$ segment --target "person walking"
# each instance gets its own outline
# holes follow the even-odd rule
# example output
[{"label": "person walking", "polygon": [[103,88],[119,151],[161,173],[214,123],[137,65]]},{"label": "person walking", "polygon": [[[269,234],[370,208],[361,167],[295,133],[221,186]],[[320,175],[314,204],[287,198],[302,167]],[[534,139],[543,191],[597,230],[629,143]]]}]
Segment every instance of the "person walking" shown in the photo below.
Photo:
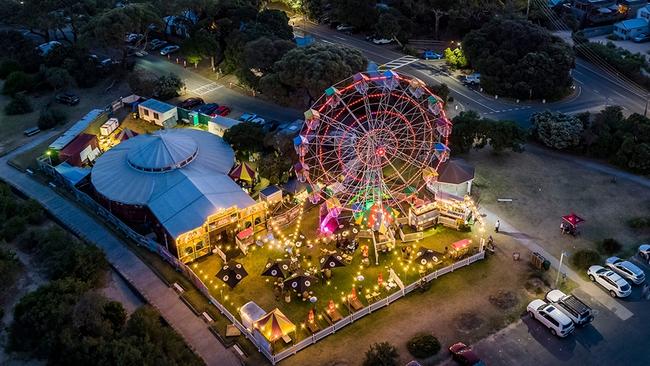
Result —
[{"label": "person walking", "polygon": [[495,225],[495,232],[498,233],[499,231],[500,225],[500,221],[501,220],[497,219]]}]

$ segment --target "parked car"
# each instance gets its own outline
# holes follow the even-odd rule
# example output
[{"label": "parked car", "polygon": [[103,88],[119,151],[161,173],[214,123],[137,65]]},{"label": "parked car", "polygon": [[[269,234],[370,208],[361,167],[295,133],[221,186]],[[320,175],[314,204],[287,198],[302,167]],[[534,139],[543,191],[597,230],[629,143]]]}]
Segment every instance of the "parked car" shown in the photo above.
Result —
[{"label": "parked car", "polygon": [[201,98],[195,97],[191,97],[193,98],[188,98],[186,99],[182,102],[178,104],[178,107],[185,109],[191,110],[192,109],[205,104],[204,100]]},{"label": "parked car", "polygon": [[478,73],[474,73],[469,75],[468,75],[461,79],[464,84],[471,85],[479,85],[480,83],[480,74]]},{"label": "parked car", "polygon": [[587,305],[573,294],[568,295],[559,290],[552,290],[546,294],[546,300],[553,304],[562,312],[570,318],[576,325],[583,326],[593,321],[594,317],[593,310]]},{"label": "parked car", "polygon": [[444,58],[443,57],[443,55],[438,53],[431,50],[425,50],[422,55],[422,58],[426,60],[433,59],[435,60]]},{"label": "parked car", "polygon": [[154,39],[149,42],[149,46],[150,50],[154,50],[158,49],[167,44],[167,42],[163,40],[158,39]]},{"label": "parked car", "polygon": [[393,39],[381,38],[373,38],[372,41],[374,44],[379,45],[389,44],[393,42],[394,41]]},{"label": "parked car", "polygon": [[539,299],[535,299],[527,305],[527,310],[532,319],[536,319],[548,328],[554,336],[565,337],[575,330],[574,324],[570,318],[559,310],[555,305],[547,303],[544,301]]},{"label": "parked car", "polygon": [[179,46],[175,45],[171,45],[164,47],[160,52],[160,54],[163,56],[176,52],[181,48]]},{"label": "parked car", "polygon": [[454,360],[462,365],[475,366],[485,366],[485,364],[472,349],[471,347],[461,342],[458,342],[449,347],[449,350]]},{"label": "parked car", "polygon": [[645,260],[647,261],[650,260],[650,244],[643,244],[639,246],[638,251],[639,255]]},{"label": "parked car", "polygon": [[632,263],[614,256],[609,258],[605,262],[606,266],[627,280],[635,284],[639,284],[643,283],[645,279],[645,275],[644,271]]},{"label": "parked car", "polygon": [[350,32],[354,30],[354,27],[350,25],[346,24],[339,24],[336,28],[337,31],[346,32]]},{"label": "parked car", "polygon": [[642,43],[650,41],[650,34],[644,33],[638,35],[633,38],[633,41],[637,43]]},{"label": "parked car", "polygon": [[201,105],[197,108],[194,109],[195,111],[203,114],[208,115],[212,114],[219,106],[218,104],[214,103],[209,103]]},{"label": "parked car", "polygon": [[227,106],[221,105],[223,106],[219,106],[211,115],[213,117],[219,115],[217,116],[222,116],[224,117],[230,114],[231,112],[231,108]]},{"label": "parked car", "polygon": [[80,102],[80,98],[77,96],[71,93],[61,93],[63,94],[58,94],[55,99],[59,103],[68,105],[72,106],[76,105]]},{"label": "parked car", "polygon": [[587,273],[591,281],[596,282],[608,291],[612,297],[618,297],[623,298],[629,296],[631,293],[631,287],[627,281],[617,274],[610,270],[598,265],[594,265],[589,268]]},{"label": "parked car", "polygon": [[125,42],[130,43],[134,43],[144,38],[145,37],[141,34],[137,33],[130,33],[125,36]]}]

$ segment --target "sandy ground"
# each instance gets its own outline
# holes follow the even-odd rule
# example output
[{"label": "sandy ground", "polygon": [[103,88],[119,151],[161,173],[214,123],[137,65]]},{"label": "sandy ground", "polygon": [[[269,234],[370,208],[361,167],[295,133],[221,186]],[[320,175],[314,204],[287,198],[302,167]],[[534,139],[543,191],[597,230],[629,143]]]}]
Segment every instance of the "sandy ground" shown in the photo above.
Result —
[{"label": "sandy ground", "polygon": [[[631,182],[620,179],[613,183],[610,175],[589,170],[570,162],[530,153],[508,153],[497,157],[487,150],[468,153],[467,160],[476,167],[475,193],[480,204],[504,218],[519,230],[526,233],[545,246],[553,254],[559,257],[562,249],[571,253],[584,248],[595,248],[595,242],[610,237],[619,240],[627,251],[634,251],[635,247],[644,239],[644,234],[629,228],[626,223],[631,218],[650,215],[650,195],[647,189]],[[561,216],[574,212],[587,220],[581,226],[581,235],[577,238],[561,234],[559,228]],[[513,202],[497,202],[497,198],[511,198]]]}]

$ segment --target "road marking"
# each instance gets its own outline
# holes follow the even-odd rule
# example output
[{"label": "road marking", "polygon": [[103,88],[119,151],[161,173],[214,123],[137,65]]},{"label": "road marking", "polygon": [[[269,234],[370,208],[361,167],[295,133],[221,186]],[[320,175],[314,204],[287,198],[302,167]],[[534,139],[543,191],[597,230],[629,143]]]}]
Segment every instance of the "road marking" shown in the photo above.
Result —
[{"label": "road marking", "polygon": [[378,67],[382,68],[386,68],[392,70],[400,68],[415,62],[419,61],[419,59],[415,57],[411,56],[404,56],[388,62]]},{"label": "road marking", "polygon": [[223,87],[223,85],[212,82],[207,84],[206,84],[199,87],[190,91],[193,93],[201,96],[207,94]]},{"label": "road marking", "polygon": [[574,77],[573,80],[581,84],[583,84],[585,83],[581,81]]}]

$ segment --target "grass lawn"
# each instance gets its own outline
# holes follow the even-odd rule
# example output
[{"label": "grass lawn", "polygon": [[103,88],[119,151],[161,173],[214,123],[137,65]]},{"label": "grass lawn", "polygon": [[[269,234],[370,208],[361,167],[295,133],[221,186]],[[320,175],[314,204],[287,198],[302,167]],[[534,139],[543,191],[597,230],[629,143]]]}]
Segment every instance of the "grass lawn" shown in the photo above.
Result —
[{"label": "grass lawn", "polygon": [[[635,217],[650,215],[650,197],[646,188],[621,178],[613,184],[610,175],[590,170],[572,162],[528,152],[520,153],[507,153],[495,156],[487,148],[482,151],[473,151],[464,157],[476,168],[475,191],[480,205],[489,209],[532,238],[558,258],[562,250],[572,253],[580,249],[597,249],[597,242],[607,238],[615,238],[623,244],[624,249],[618,256],[632,255],[638,245],[648,238],[648,233],[634,230],[627,225],[628,220]],[[581,235],[576,238],[561,234],[559,228],[561,216],[574,212],[586,220],[580,227]],[[497,202],[497,198],[512,198],[512,202]]]},{"label": "grass lawn", "polygon": [[[214,297],[225,305],[235,316],[239,317],[238,308],[252,299],[267,312],[277,307],[298,326],[298,340],[310,335],[307,329],[303,328],[301,324],[305,322],[310,308],[315,307],[318,322],[322,329],[328,325],[324,312],[329,300],[333,300],[342,316],[347,316],[349,312],[344,302],[344,297],[351,292],[353,286],[357,286],[358,296],[363,304],[367,305],[366,293],[378,291],[383,298],[391,293],[385,290],[380,290],[377,284],[379,274],[382,274],[384,281],[388,280],[389,268],[393,268],[406,285],[420,279],[419,270],[424,269],[428,273],[452,263],[447,258],[441,264],[427,269],[411,261],[402,261],[402,251],[397,249],[387,253],[380,253],[379,266],[374,266],[374,255],[370,240],[364,239],[369,245],[370,266],[362,265],[361,248],[354,253],[352,262],[346,266],[332,269],[332,276],[329,280],[321,278],[318,284],[309,288],[318,299],[315,305],[292,294],[290,303],[273,291],[275,278],[260,276],[268,259],[285,258],[285,252],[276,246],[267,243],[262,248],[252,244],[249,255],[236,258],[249,274],[232,290],[215,275],[224,264],[219,256],[213,255],[200,260],[192,265],[193,270],[199,275],[211,290]],[[422,241],[404,244],[398,241],[398,248],[404,245],[411,245],[416,248],[422,246],[441,252],[453,242],[468,237],[476,239],[474,233],[463,233],[447,229],[442,228],[431,230]],[[305,269],[319,265],[320,249],[336,250],[335,242],[325,243],[319,242],[310,250],[304,245],[297,249],[301,256],[301,267]],[[299,230],[305,237],[304,241],[317,238],[318,207],[304,213]],[[280,231],[287,236],[295,231],[297,224],[293,224]],[[364,277],[363,281],[354,280],[359,275]],[[280,341],[276,346],[276,351],[281,350]],[[276,232],[275,237],[282,235]]]},{"label": "grass lawn", "polygon": [[68,106],[57,104],[53,101],[54,97],[54,93],[48,92],[36,94],[32,93],[27,95],[32,105],[34,111],[28,114],[8,116],[4,113],[4,108],[11,99],[5,95],[0,95],[0,154],[7,152],[29,140],[28,137],[23,136],[23,130],[37,126],[40,110],[50,103],[54,107],[64,111],[66,115],[66,126],[60,130],[63,131],[91,110],[97,108],[103,108],[110,103],[121,96],[126,96],[130,94],[128,86],[125,82],[117,82],[111,89],[106,90],[111,83],[108,79],[99,83],[94,87],[86,89],[71,88],[70,91],[80,96],[80,103],[75,106]]},{"label": "grass lawn", "polygon": [[54,136],[31,149],[26,151],[21,154],[17,155],[12,159],[11,158],[11,163],[24,170],[25,169],[29,168],[34,172],[38,166],[36,160],[39,157],[44,154],[48,147],[58,136]]}]

